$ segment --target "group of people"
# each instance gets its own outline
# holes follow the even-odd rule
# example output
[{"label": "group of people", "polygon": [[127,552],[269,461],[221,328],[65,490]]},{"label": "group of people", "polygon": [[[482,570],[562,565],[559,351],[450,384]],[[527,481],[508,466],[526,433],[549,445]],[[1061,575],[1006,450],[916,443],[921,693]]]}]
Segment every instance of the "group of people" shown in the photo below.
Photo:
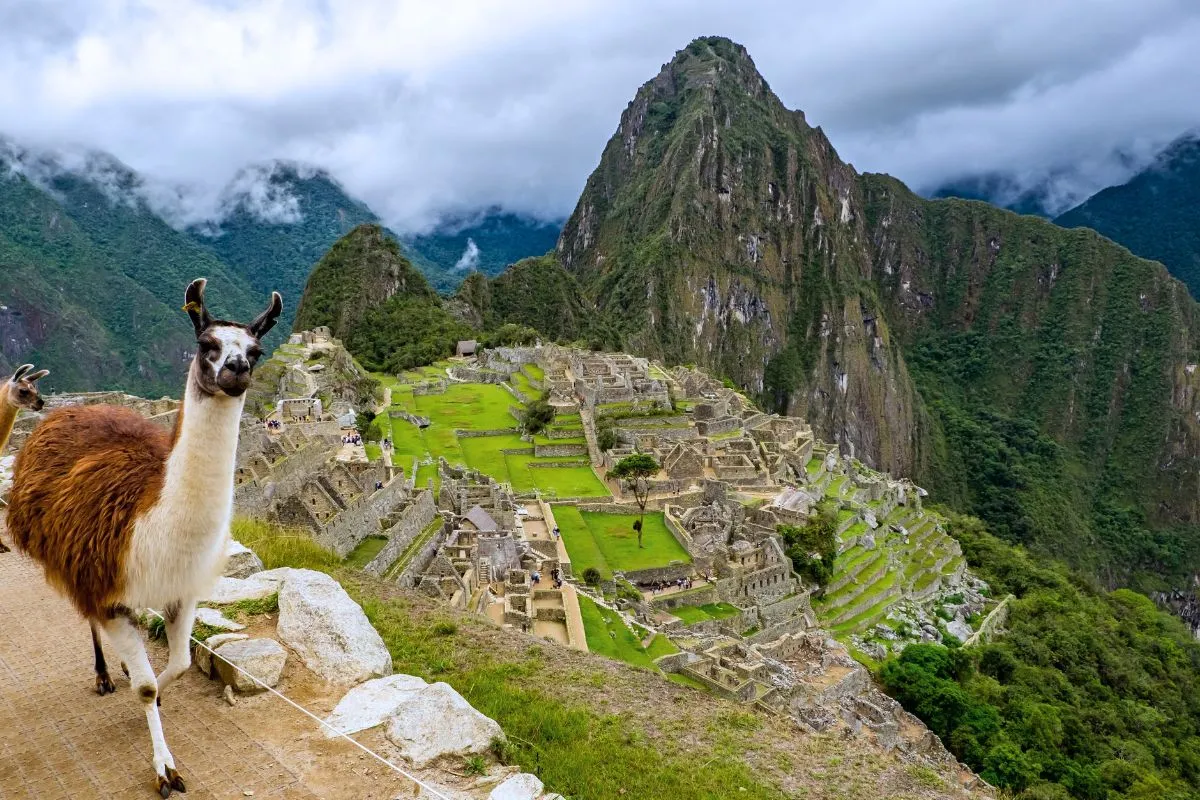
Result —
[{"label": "group of people", "polygon": [[269,430],[281,430],[283,426],[281,420],[271,419],[267,419],[266,422],[266,428]]},{"label": "group of people", "polygon": [[[682,577],[672,581],[660,581],[654,582],[649,585],[649,589],[653,595],[673,587],[682,590],[687,590],[693,588],[694,582],[691,577]],[[712,582],[706,573],[703,579],[708,582]]]},{"label": "group of people", "polygon": [[361,445],[363,444],[363,439],[361,435],[356,433],[357,434],[346,435],[342,436],[342,444]]},{"label": "group of people", "polygon": [[[550,571],[554,589],[560,589],[563,585],[564,581],[560,568],[555,567]],[[531,573],[531,580],[533,585],[538,585],[542,577],[540,571],[534,569]]]}]

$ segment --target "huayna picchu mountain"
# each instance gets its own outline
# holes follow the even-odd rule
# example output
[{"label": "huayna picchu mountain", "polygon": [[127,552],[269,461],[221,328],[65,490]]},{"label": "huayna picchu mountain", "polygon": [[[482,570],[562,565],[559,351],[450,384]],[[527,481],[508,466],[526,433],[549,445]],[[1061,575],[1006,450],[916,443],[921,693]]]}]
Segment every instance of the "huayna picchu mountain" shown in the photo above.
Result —
[{"label": "huayna picchu mountain", "polygon": [[612,331],[625,348],[676,363],[698,363],[748,389],[770,407],[807,417],[820,435],[877,468],[915,477],[940,500],[982,517],[1003,536],[1070,560],[1112,584],[1185,574],[1200,560],[1200,374],[1196,373],[1197,305],[1164,269],[1087,230],[1068,230],[971,200],[924,200],[887,175],[859,174],[840,159],[824,133],[775,97],[744,48],[724,38],[702,38],[678,53],[627,107],[560,238],[555,253],[566,278],[542,278],[542,285],[579,285],[570,316],[583,309],[595,319],[563,323],[559,291],[542,292],[546,306],[530,309],[531,297],[501,308],[503,276],[458,298],[490,298],[479,320],[559,327],[559,334],[582,339],[588,330]]}]

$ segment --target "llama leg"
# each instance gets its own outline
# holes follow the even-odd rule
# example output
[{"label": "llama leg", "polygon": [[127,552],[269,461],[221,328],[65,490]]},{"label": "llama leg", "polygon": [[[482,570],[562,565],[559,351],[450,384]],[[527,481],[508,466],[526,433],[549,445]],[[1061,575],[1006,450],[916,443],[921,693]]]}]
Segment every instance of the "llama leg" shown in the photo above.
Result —
[{"label": "llama leg", "polygon": [[95,621],[90,621],[91,633],[94,651],[95,685],[97,693],[103,695],[115,692],[115,686],[108,673],[106,664]]},{"label": "llama leg", "polygon": [[186,791],[184,783],[174,768],[174,761],[165,741],[157,704],[157,683],[140,634],[131,619],[125,615],[118,613],[104,623],[104,628],[111,643],[129,669],[132,687],[137,694],[144,708],[153,746],[153,758],[156,775],[156,789],[163,798],[168,798],[172,790]]},{"label": "llama leg", "polygon": [[158,702],[161,706],[162,690],[187,670],[191,663],[190,647],[196,607],[195,601],[173,603],[164,609],[163,613],[170,652],[168,664],[157,678]]}]

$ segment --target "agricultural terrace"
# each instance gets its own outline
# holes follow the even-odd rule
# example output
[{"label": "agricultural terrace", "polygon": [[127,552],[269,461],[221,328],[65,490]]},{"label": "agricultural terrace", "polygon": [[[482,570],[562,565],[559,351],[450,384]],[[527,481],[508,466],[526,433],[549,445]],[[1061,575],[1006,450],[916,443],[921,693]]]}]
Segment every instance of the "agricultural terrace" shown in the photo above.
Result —
[{"label": "agricultural terrace", "polygon": [[640,629],[636,632],[630,629],[617,613],[601,606],[581,593],[578,598],[589,651],[631,664],[657,670],[653,662],[656,658],[678,652],[678,648],[664,635],[658,634],[644,647],[638,638],[649,632]]},{"label": "agricultural terrace", "polygon": [[[551,443],[549,437],[539,435],[533,444],[521,439],[516,415],[525,405],[507,388],[498,384],[449,383],[442,394],[414,394],[413,387],[423,382],[446,378],[445,363],[394,376],[377,376],[391,392],[392,407],[430,419],[430,425],[423,429],[400,417],[390,418],[395,464],[408,470],[413,457],[420,461],[415,484],[423,487],[430,478],[437,480],[436,460],[442,456],[450,463],[475,469],[511,486],[516,493],[537,491],[557,497],[609,497],[608,489],[592,469],[587,456],[537,457],[533,445]],[[584,444],[578,416],[555,421],[553,427],[561,438],[554,439],[554,444]],[[482,436],[459,436],[459,432],[484,432],[492,432]],[[530,376],[518,372],[526,381]]]},{"label": "agricultural terrace", "polygon": [[633,524],[638,518],[638,514],[614,514],[580,511],[574,506],[554,505],[554,514],[571,561],[573,574],[580,576],[588,567],[595,567],[605,579],[611,578],[614,570],[629,571],[665,566],[674,561],[690,563],[692,558],[667,529],[661,512],[649,512],[645,515],[643,529],[643,547],[639,548]]}]

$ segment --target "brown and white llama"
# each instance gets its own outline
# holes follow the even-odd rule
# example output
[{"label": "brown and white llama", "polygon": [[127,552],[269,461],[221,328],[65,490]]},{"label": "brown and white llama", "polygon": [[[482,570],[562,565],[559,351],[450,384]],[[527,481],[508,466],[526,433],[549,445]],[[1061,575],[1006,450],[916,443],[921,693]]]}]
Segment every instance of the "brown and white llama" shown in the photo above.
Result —
[{"label": "brown and white llama", "polygon": [[[198,347],[189,370],[184,400],[173,433],[129,409],[102,405],[56,409],[34,430],[17,459],[7,523],[15,546],[42,564],[48,581],[65,595],[92,625],[97,689],[103,695],[113,690],[95,629],[101,628],[117,653],[144,708],[152,741],[157,791],[164,797],[186,790],[164,738],[159,712],[162,691],[190,665],[189,643],[197,602],[207,594],[223,565],[231,518],[237,441],[243,405],[263,336],[272,328],[282,309],[282,298],[275,292],[267,309],[248,325],[213,319],[204,304],[204,278],[188,285],[184,306],[193,321]],[[170,652],[167,666],[155,677],[133,611],[142,608],[156,609],[163,614]]]},{"label": "brown and white llama", "polygon": [[[10,439],[18,415],[21,409],[40,411],[45,405],[36,386],[37,381],[49,374],[48,369],[31,373],[33,364],[24,364],[18,368],[10,378],[0,383],[0,455]],[[0,541],[0,553],[9,551],[2,540]]]}]

